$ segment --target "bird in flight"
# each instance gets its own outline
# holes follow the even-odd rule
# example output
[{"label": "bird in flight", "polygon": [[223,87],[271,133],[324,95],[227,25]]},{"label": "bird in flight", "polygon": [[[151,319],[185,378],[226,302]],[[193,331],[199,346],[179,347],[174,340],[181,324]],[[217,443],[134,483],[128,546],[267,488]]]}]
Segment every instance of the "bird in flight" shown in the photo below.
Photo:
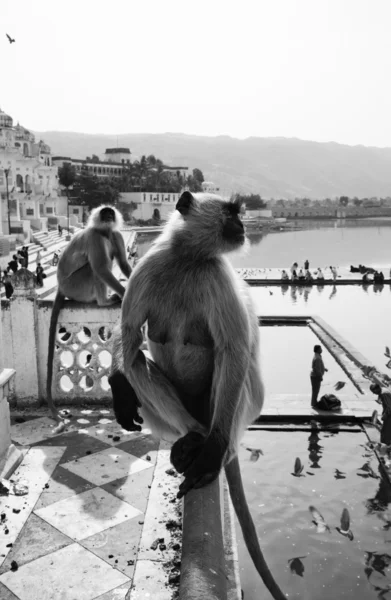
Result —
[{"label": "bird in flight", "polygon": [[11,38],[11,36],[7,33],[6,35],[10,43],[11,44],[15,42],[15,39]]}]

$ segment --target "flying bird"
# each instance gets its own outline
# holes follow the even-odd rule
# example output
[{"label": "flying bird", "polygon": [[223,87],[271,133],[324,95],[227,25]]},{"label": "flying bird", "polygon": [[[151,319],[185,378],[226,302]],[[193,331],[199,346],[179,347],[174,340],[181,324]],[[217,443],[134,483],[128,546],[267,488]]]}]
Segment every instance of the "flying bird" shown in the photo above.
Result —
[{"label": "flying bird", "polygon": [[342,513],[341,520],[340,519],[341,526],[340,527],[336,527],[336,530],[342,535],[346,537],[347,537],[351,542],[354,538],[353,534],[350,528],[350,517],[349,512],[347,508],[344,508]]},{"label": "flying bird", "polygon": [[298,457],[297,457],[294,464],[294,473],[293,471],[292,475],[298,477],[302,476],[302,471],[303,473],[304,466],[301,462],[300,458]]},{"label": "flying bird", "polygon": [[11,38],[9,34],[7,32],[6,35],[10,44],[14,43],[15,41],[15,39]]},{"label": "flying bird", "polygon": [[336,391],[338,391],[344,387],[346,383],[347,382],[339,381],[335,384],[334,388],[335,386]]},{"label": "flying bird", "polygon": [[306,556],[302,556],[300,557],[296,557],[288,560],[288,562],[291,572],[300,576],[301,577],[303,577],[304,571],[304,565],[302,561],[302,559],[306,558]]},{"label": "flying bird", "polygon": [[330,532],[330,528],[325,521],[323,517],[317,509],[313,506],[309,506],[309,510],[313,518],[313,522],[317,529],[317,533],[323,533],[326,531]]},{"label": "flying bird", "polygon": [[245,448],[250,452],[251,452],[250,460],[251,462],[255,462],[259,459],[260,455],[262,455],[264,454],[262,450],[260,449]]}]

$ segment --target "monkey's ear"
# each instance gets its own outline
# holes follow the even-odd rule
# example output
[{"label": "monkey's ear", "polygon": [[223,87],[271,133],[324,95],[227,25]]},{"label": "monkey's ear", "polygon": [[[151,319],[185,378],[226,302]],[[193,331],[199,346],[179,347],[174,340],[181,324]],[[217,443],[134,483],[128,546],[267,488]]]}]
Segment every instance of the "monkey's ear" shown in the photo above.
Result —
[{"label": "monkey's ear", "polygon": [[178,201],[176,205],[176,210],[177,210],[183,215],[187,215],[193,202],[194,202],[194,198],[192,194],[188,191],[185,191],[181,196]]}]

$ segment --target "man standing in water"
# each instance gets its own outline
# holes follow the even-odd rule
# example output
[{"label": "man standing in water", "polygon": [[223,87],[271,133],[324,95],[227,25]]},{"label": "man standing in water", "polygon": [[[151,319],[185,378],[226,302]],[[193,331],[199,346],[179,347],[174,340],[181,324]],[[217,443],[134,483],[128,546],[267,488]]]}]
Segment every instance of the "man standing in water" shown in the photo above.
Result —
[{"label": "man standing in water", "polygon": [[371,392],[378,396],[376,401],[383,406],[383,412],[382,416],[383,422],[381,432],[380,442],[389,445],[391,444],[391,390],[388,388],[382,388],[379,383],[372,383],[370,387]]},{"label": "man standing in water", "polygon": [[314,356],[312,362],[312,368],[310,376],[311,381],[312,391],[311,404],[312,408],[316,408],[317,400],[319,393],[323,376],[327,370],[324,365],[322,357],[322,347],[319,345],[314,345]]}]

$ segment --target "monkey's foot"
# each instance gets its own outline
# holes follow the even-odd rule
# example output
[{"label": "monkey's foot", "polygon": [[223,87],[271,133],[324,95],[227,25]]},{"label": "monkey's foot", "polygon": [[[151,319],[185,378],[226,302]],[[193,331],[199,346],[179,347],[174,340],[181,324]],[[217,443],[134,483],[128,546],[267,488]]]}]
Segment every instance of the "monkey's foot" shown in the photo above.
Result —
[{"label": "monkey's foot", "polygon": [[171,461],[176,469],[173,459],[173,452],[176,445],[182,441],[186,444],[184,452],[188,452],[184,456],[183,464],[180,460],[180,466],[186,463],[186,467],[183,473],[185,478],[179,487],[179,491],[176,497],[181,498],[192,489],[200,488],[211,483],[218,477],[222,467],[225,450],[222,446],[218,439],[211,436],[206,439],[198,433],[191,432],[176,442],[173,447],[171,453]]},{"label": "monkey's foot", "polygon": [[205,443],[205,437],[197,432],[190,432],[175,442],[171,450],[170,460],[177,472],[184,473],[194,461],[200,452],[201,448]]},{"label": "monkey's foot", "polygon": [[108,380],[111,387],[113,399],[113,408],[117,422],[127,431],[141,431],[142,418],[139,414],[138,409],[141,405],[133,388],[124,374],[119,371],[116,371],[110,376]]}]

